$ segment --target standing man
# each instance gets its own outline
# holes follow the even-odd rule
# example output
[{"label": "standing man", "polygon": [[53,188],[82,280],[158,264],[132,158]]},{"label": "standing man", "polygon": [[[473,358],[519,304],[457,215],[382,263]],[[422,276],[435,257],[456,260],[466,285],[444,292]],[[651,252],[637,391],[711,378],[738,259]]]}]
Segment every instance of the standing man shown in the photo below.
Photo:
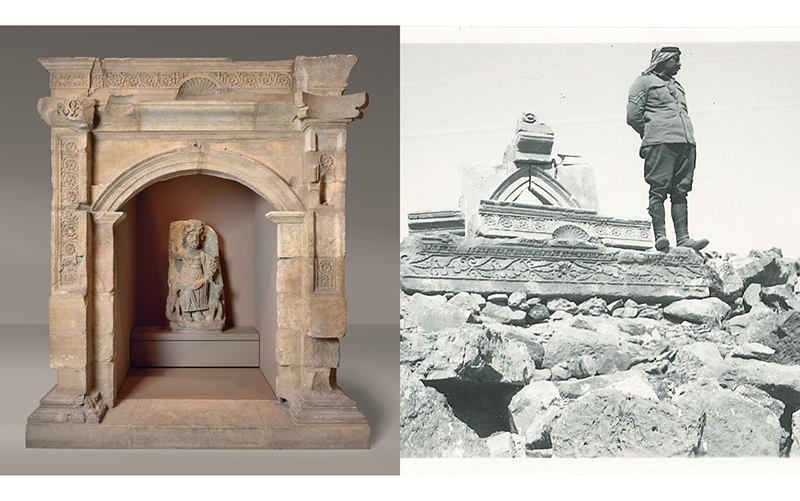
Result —
[{"label": "standing man", "polygon": [[648,211],[651,217],[655,238],[655,248],[661,252],[670,248],[667,236],[664,202],[668,194],[671,201],[671,214],[678,246],[692,248],[699,251],[710,243],[705,239],[695,240],[689,237],[688,224],[687,193],[691,191],[696,158],[696,146],[683,88],[673,77],[681,69],[679,47],[660,47],[653,50],[650,65],[635,81],[629,91],[627,107],[627,122],[641,137],[640,157],[644,159],[644,178],[650,187]]}]

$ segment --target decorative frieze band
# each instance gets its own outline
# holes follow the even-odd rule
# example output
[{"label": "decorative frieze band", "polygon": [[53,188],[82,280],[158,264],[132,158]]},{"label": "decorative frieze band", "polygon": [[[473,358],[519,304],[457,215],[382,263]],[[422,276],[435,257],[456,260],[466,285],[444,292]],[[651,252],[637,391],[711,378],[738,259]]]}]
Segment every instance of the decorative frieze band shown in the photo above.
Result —
[{"label": "decorative frieze band", "polygon": [[91,87],[95,89],[104,87],[117,88],[154,88],[167,89],[178,88],[186,79],[194,77],[210,77],[215,79],[223,85],[230,88],[290,88],[292,84],[291,74],[287,72],[200,72],[128,72],[81,74],[71,74],[59,73],[51,74],[50,84],[51,88],[87,88]]}]

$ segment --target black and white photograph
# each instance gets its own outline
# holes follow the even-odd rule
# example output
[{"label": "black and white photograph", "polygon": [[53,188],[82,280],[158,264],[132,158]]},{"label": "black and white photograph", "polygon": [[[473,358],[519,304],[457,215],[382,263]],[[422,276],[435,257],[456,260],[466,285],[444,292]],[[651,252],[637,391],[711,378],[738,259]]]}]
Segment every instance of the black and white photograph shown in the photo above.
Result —
[{"label": "black and white photograph", "polygon": [[401,458],[562,458],[604,458],[797,457],[800,453],[800,236],[796,233],[797,139],[800,128],[800,104],[795,89],[800,70],[800,43],[757,31],[665,29],[572,31],[478,29],[466,30],[404,30],[401,48],[401,356]]}]

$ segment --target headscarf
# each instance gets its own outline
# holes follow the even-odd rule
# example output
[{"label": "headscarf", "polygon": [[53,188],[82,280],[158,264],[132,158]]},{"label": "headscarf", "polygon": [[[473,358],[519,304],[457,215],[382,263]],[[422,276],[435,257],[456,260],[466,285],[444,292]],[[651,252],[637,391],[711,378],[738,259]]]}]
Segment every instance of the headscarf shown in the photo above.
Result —
[{"label": "headscarf", "polygon": [[656,47],[652,52],[650,64],[648,68],[641,75],[646,75],[653,72],[659,64],[671,58],[681,54],[680,49],[674,46],[664,46],[662,47]]}]

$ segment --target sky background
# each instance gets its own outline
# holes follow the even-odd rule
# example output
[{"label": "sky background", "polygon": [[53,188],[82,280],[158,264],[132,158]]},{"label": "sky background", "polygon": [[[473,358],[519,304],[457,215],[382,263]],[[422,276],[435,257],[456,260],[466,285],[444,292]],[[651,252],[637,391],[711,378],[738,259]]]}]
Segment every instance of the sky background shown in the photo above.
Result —
[{"label": "sky background", "polygon": [[800,236],[794,224],[799,213],[796,190],[800,183],[800,93],[800,42],[701,42],[664,39],[638,43],[438,43],[401,44],[401,238],[407,234],[407,212],[458,208],[458,164],[495,165],[501,163],[504,150],[512,139],[517,119],[524,112],[532,112],[555,132],[554,153],[580,154],[593,168],[601,215],[647,220],[647,186],[643,179],[643,161],[638,157],[639,137],[625,122],[626,93],[635,79],[648,65],[652,48],[661,44],[677,44],[682,50],[682,69],[675,78],[684,86],[698,146],[694,188],[689,197],[691,236],[711,239],[709,250],[745,254],[752,249],[781,248],[786,256],[800,258]]}]

